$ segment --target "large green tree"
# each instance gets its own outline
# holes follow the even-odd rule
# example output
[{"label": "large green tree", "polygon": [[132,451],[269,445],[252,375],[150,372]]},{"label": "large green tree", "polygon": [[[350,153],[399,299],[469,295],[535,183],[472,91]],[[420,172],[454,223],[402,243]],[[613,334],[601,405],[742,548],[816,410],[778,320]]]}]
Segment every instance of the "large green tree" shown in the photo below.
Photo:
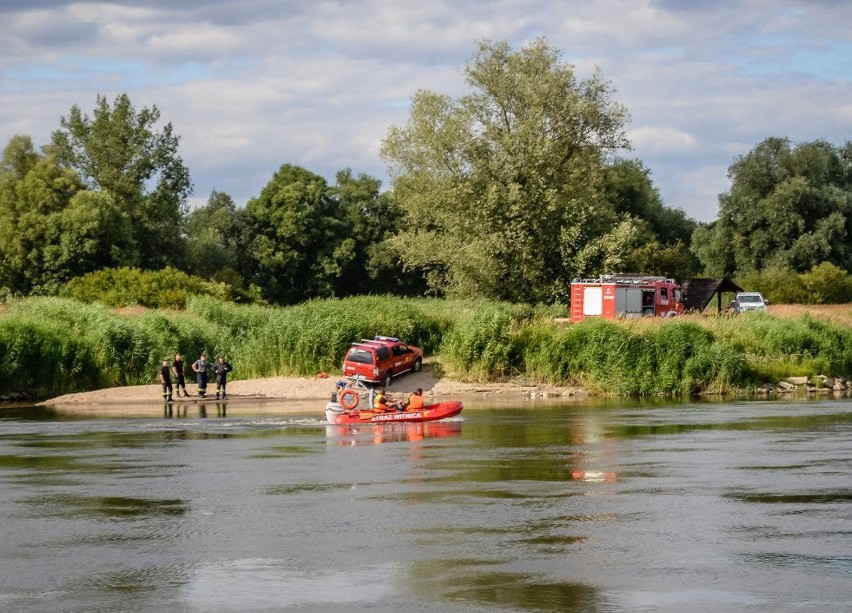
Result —
[{"label": "large green tree", "polygon": [[294,303],[315,297],[335,295],[335,286],[355,256],[355,241],[350,235],[347,219],[340,212],[335,200],[329,196],[327,183],[325,179],[301,167],[283,164],[258,196],[247,202],[243,243],[247,257],[243,266],[249,281],[262,288],[266,299],[279,303]]},{"label": "large green tree", "polygon": [[159,128],[160,112],[156,106],[135,109],[127,95],[122,93],[110,104],[105,96],[99,96],[91,118],[74,105],[67,116],[60,119],[60,128],[53,133],[53,141],[61,164],[77,171],[89,189],[105,192],[131,222],[135,239],[139,248],[139,263],[142,267],[156,269],[168,265],[184,265],[184,245],[181,234],[187,199],[192,190],[189,172],[178,153],[179,139],[169,122]]},{"label": "large green tree", "polygon": [[238,242],[241,230],[240,214],[232,198],[225,192],[213,190],[210,195],[206,204],[190,212],[186,218],[187,269],[193,274],[203,278],[221,280],[217,276],[229,276],[231,271],[236,272],[238,265]]},{"label": "large green tree", "polygon": [[[457,99],[424,90],[414,96],[407,125],[391,128],[382,146],[382,154],[389,164],[396,199],[411,221],[391,242],[408,266],[422,269],[433,291],[525,301],[548,301],[564,297],[573,275],[593,273],[597,267],[619,264],[639,242],[637,229],[630,219],[620,220],[602,196],[601,184],[607,156],[629,145],[623,130],[627,115],[623,106],[613,101],[610,85],[597,73],[587,79],[578,79],[572,66],[543,40],[537,40],[514,52],[506,42],[483,42],[464,72],[472,92]],[[635,242],[629,246],[618,242],[625,238]],[[604,249],[594,244],[603,240]]]},{"label": "large green tree", "polygon": [[404,223],[404,215],[389,193],[381,191],[381,181],[363,173],[355,176],[349,168],[336,173],[336,185],[329,188],[329,195],[334,199],[346,226],[345,240],[352,240],[353,256],[335,284],[335,295],[342,296],[367,293],[417,294],[425,290],[421,275],[405,267],[394,250],[389,248],[385,239],[397,233]]},{"label": "large green tree", "polygon": [[12,138],[4,151],[0,172],[0,287],[13,294],[54,294],[70,278],[102,267],[121,266],[136,259],[136,246],[129,221],[108,194],[86,190],[77,172],[59,165],[54,149],[48,147],[45,155],[35,152],[29,137],[17,136]]},{"label": "large green tree", "polygon": [[761,142],[748,154],[738,158],[729,168],[731,189],[719,197],[719,219],[712,226],[699,228],[693,236],[693,248],[710,274],[743,274],[768,268],[787,269],[799,272],[808,271],[822,262],[829,262],[847,271],[852,271],[852,140],[839,148],[821,140],[794,145],[786,138],[771,137]]},{"label": "large green tree", "polygon": [[691,277],[699,269],[699,263],[688,247],[697,224],[680,209],[666,206],[656,187],[652,183],[649,170],[638,160],[615,159],[604,168],[603,197],[619,220],[630,220],[640,239],[629,255],[622,259],[620,269],[611,269],[600,272],[633,272],[685,279]]}]

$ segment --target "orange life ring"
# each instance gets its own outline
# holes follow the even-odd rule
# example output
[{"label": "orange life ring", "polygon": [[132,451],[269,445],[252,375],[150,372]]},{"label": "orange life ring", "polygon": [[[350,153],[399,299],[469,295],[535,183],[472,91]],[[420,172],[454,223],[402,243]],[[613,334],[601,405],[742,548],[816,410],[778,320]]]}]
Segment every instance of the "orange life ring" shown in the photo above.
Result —
[{"label": "orange life ring", "polygon": [[358,404],[360,399],[358,393],[354,390],[350,389],[346,389],[340,394],[339,401],[341,405],[344,409],[349,410],[354,409]]}]

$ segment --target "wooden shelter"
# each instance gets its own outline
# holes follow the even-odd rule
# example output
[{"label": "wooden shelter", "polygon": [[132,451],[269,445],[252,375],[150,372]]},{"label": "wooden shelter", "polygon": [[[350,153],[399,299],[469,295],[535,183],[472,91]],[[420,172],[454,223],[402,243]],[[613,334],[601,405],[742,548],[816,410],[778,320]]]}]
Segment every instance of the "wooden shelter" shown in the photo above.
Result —
[{"label": "wooden shelter", "polygon": [[745,290],[726,277],[721,278],[697,278],[684,281],[682,285],[684,292],[684,303],[687,311],[702,312],[709,304],[715,294],[717,298],[717,312],[722,312],[722,293],[727,292],[737,293]]}]

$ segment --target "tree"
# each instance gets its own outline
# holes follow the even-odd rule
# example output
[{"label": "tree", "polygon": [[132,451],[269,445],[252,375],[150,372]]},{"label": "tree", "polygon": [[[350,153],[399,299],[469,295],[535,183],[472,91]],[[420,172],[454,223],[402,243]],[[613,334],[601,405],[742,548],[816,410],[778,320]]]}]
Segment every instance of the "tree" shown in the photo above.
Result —
[{"label": "tree", "polygon": [[611,99],[611,89],[598,72],[586,80],[577,80],[572,67],[541,39],[513,52],[507,43],[482,42],[465,71],[471,93],[456,99],[423,90],[415,95],[406,127],[392,127],[382,145],[382,155],[389,163],[395,199],[413,222],[391,240],[406,266],[421,269],[433,291],[524,301],[550,301],[564,296],[573,275],[593,272],[584,268],[577,254],[621,223],[603,201],[600,189],[605,159],[613,152],[629,146],[623,129],[627,116],[625,109]]},{"label": "tree", "polygon": [[369,293],[419,294],[425,289],[420,276],[414,271],[406,270],[394,251],[388,248],[386,239],[396,234],[404,222],[403,212],[393,201],[389,193],[380,191],[381,181],[364,173],[354,176],[349,168],[336,173],[336,185],[329,189],[329,194],[346,220],[346,235],[353,240],[353,257],[335,284],[335,295],[342,296]]},{"label": "tree", "polygon": [[627,216],[645,221],[654,239],[666,247],[674,246],[678,241],[688,244],[696,227],[696,222],[687,216],[682,209],[666,207],[657,189],[652,183],[649,170],[638,160],[617,159],[605,166],[603,182],[604,198],[621,218]]},{"label": "tree", "polygon": [[849,272],[852,268],[852,142],[839,148],[820,140],[793,146],[788,139],[772,137],[761,142],[748,154],[737,159],[728,169],[732,184],[730,190],[720,196],[720,213],[717,223],[694,234],[693,248],[707,270],[717,274],[741,274],[768,268],[789,269],[798,272],[806,271],[825,261]]},{"label": "tree", "polygon": [[64,283],[74,276],[107,266],[118,266],[136,260],[136,246],[129,221],[106,193],[87,191],[76,171],[59,166],[54,150],[49,147],[46,155],[35,154],[29,137],[14,137],[5,150],[0,173],[0,286],[11,292],[25,295],[30,293],[55,294]]},{"label": "tree", "polygon": [[67,116],[60,119],[61,128],[53,133],[53,141],[60,163],[77,171],[89,189],[106,192],[131,222],[139,252],[139,264],[146,268],[160,268],[168,264],[183,264],[184,257],[181,230],[186,208],[186,201],[192,190],[189,173],[178,153],[179,138],[173,133],[172,125],[168,123],[158,130],[156,126],[160,119],[160,110],[155,106],[137,111],[126,94],[120,94],[111,107],[104,96],[98,95],[93,117],[83,114],[78,106],[74,105]]},{"label": "tree", "polygon": [[227,193],[213,190],[206,204],[190,212],[186,219],[187,268],[192,274],[208,279],[213,279],[227,269],[236,271],[238,259],[238,247],[237,242],[240,232],[238,211],[233,200]]},{"label": "tree", "polygon": [[31,293],[52,293],[57,289],[56,280],[64,271],[51,270],[50,254],[57,246],[61,237],[60,216],[74,195],[84,188],[76,172],[59,167],[54,156],[42,156],[34,152],[29,137],[14,137],[5,149],[0,178],[0,286],[13,293],[24,295]]},{"label": "tree", "polygon": [[335,200],[329,197],[327,182],[323,178],[297,166],[283,164],[257,197],[247,203],[244,242],[247,255],[245,266],[249,281],[263,288],[265,298],[276,303],[295,303],[314,297],[333,296],[336,283],[355,257],[355,241],[350,235],[350,228],[337,207]]}]

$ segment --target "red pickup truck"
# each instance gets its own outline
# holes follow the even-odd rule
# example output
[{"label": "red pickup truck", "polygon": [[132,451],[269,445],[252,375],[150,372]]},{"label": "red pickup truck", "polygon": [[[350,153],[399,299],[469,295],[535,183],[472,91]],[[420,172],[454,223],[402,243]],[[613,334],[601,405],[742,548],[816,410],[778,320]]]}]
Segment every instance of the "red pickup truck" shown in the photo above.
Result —
[{"label": "red pickup truck", "polygon": [[367,382],[380,383],[385,387],[390,386],[393,377],[408,371],[419,372],[422,367],[423,353],[420,348],[401,342],[398,338],[385,336],[376,336],[372,339],[364,339],[352,345],[345,356],[343,366],[343,374],[348,377],[358,377]]}]

